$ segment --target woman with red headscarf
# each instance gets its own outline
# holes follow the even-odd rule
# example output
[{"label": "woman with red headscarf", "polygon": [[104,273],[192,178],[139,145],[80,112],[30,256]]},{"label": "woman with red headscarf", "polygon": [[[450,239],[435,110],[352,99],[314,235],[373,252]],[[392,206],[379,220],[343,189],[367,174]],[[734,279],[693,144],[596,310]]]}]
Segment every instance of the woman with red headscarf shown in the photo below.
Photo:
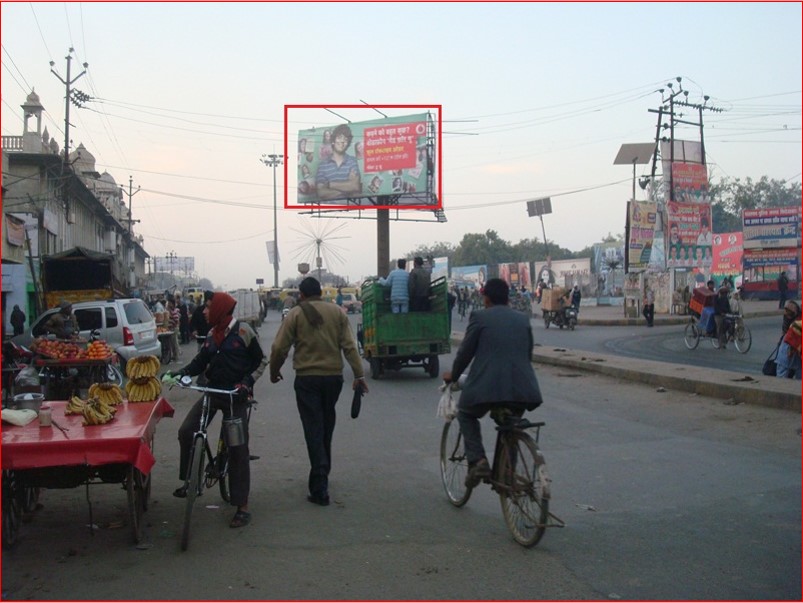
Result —
[{"label": "woman with red headscarf", "polygon": [[[250,391],[267,366],[267,361],[254,330],[247,323],[238,321],[232,316],[237,301],[225,292],[215,292],[207,303],[204,313],[211,328],[202,347],[192,361],[177,372],[166,377],[177,379],[184,375],[195,376],[203,373],[210,388],[229,390],[238,389]],[[237,507],[237,511],[230,523],[230,527],[241,527],[249,524],[251,516],[248,510],[248,499],[250,488],[250,459],[246,401],[242,398],[234,401],[233,416],[240,418],[245,428],[245,444],[229,449],[230,458],[231,504]],[[180,454],[180,479],[185,480],[193,435],[199,424],[202,410],[202,398],[189,411],[179,430]],[[213,418],[217,410],[221,410],[225,419],[231,414],[229,398],[212,395],[209,422]],[[180,498],[186,497],[186,488],[183,484],[173,494]]]}]

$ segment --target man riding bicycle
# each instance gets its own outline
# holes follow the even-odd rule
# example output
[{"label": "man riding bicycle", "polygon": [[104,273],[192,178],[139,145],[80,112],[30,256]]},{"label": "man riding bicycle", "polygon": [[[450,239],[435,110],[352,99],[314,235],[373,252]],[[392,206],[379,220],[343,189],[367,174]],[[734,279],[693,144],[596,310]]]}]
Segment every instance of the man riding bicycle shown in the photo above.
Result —
[{"label": "man riding bicycle", "polygon": [[[230,523],[231,528],[246,526],[250,521],[251,515],[247,508],[250,488],[250,454],[248,445],[247,400],[255,382],[265,370],[268,361],[260,345],[256,334],[248,324],[237,320],[232,316],[237,301],[225,292],[216,292],[204,312],[211,328],[203,345],[193,360],[175,373],[166,375],[167,380],[177,379],[185,375],[194,376],[203,373],[208,381],[208,387],[223,390],[239,389],[243,395],[233,403],[234,416],[240,418],[245,428],[245,444],[230,449],[231,504],[237,506],[237,511]],[[179,429],[180,457],[179,479],[185,480],[193,436],[199,424],[203,403],[203,397],[193,405]],[[227,418],[230,413],[230,401],[227,397],[213,396],[211,400],[210,422],[219,409]],[[186,498],[186,486],[182,485],[174,493],[175,497]]]},{"label": "man riding bicycle", "polygon": [[490,476],[491,469],[484,450],[479,419],[495,407],[508,407],[521,416],[525,410],[535,410],[543,401],[531,359],[533,337],[528,316],[509,308],[509,288],[505,281],[494,277],[486,282],[482,292],[485,309],[471,314],[465,336],[456,355],[451,371],[444,373],[443,377],[446,382],[456,381],[473,360],[472,365],[458,403],[458,420],[464,440],[465,452],[469,465],[466,486],[475,487],[482,479]]}]

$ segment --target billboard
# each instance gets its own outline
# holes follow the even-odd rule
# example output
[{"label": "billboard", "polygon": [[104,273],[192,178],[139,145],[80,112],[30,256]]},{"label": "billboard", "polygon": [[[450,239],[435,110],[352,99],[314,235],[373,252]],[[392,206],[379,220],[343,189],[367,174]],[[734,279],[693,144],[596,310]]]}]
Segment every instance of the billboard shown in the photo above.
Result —
[{"label": "billboard", "polygon": [[744,249],[767,248],[795,248],[800,234],[801,207],[786,207],[765,208],[757,209],[744,209],[742,214]]},{"label": "billboard", "polygon": [[503,263],[498,265],[498,272],[499,278],[507,282],[509,286],[515,286],[520,290],[525,289],[530,290],[532,287],[532,282],[530,274],[530,267],[528,262],[520,262],[516,263]]},{"label": "billboard", "polygon": [[[435,123],[430,112],[358,122],[340,123],[298,131],[298,143],[295,152],[296,161],[297,205],[286,203],[286,207],[307,208],[311,205],[324,205],[328,209],[370,208],[385,207],[435,210],[442,208],[436,189],[435,169],[437,164]],[[437,128],[440,133],[440,114]]]},{"label": "billboard", "polygon": [[628,202],[627,222],[628,226],[627,272],[645,270],[649,266],[657,220],[657,204],[650,202]]},{"label": "billboard", "polygon": [[471,265],[473,266],[452,267],[450,271],[452,281],[462,281],[461,286],[470,285],[478,289],[484,286],[486,280],[487,270],[486,265]]},{"label": "billboard", "polygon": [[671,168],[675,201],[690,203],[705,203],[709,202],[708,192],[709,188],[706,165],[696,163],[691,163],[675,162],[671,164]]},{"label": "billboard", "polygon": [[432,258],[432,262],[431,279],[434,280],[441,277],[447,277],[448,275],[449,261],[448,257],[444,257]]},{"label": "billboard", "polygon": [[742,232],[732,232],[730,233],[718,233],[713,236],[713,262],[711,268],[711,275],[716,278],[720,279],[728,276],[741,275],[742,271],[742,259],[743,255],[742,238]]},{"label": "billboard", "polygon": [[667,268],[674,268],[694,267],[699,268],[710,268],[713,261],[711,223],[711,206],[707,203],[691,203],[669,202],[665,205],[667,209],[668,235],[667,244]]},{"label": "billboard", "polygon": [[179,272],[188,273],[194,271],[194,256],[185,257],[175,256],[154,256],[154,272]]}]

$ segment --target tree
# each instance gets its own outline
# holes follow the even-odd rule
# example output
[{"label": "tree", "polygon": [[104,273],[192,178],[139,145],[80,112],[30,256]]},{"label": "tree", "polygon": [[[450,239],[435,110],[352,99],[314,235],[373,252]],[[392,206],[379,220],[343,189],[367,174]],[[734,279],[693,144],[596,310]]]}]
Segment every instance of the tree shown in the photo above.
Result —
[{"label": "tree", "polygon": [[789,183],[785,180],[777,180],[763,176],[755,183],[749,176],[743,180],[737,178],[733,179],[725,178],[710,187],[709,195],[712,201],[712,214],[713,220],[712,231],[717,232],[727,232],[741,229],[742,223],[741,218],[743,209],[749,209],[792,206],[800,206],[803,196],[800,182]]},{"label": "tree", "polygon": [[407,253],[404,257],[410,258],[418,256],[427,259],[442,257],[451,257],[454,253],[456,248],[452,243],[444,242],[437,242],[430,245],[421,244],[413,250]]},{"label": "tree", "polygon": [[482,265],[495,264],[514,261],[513,249],[510,243],[500,238],[497,232],[491,229],[482,234],[465,234],[452,257],[452,265],[457,266]]}]

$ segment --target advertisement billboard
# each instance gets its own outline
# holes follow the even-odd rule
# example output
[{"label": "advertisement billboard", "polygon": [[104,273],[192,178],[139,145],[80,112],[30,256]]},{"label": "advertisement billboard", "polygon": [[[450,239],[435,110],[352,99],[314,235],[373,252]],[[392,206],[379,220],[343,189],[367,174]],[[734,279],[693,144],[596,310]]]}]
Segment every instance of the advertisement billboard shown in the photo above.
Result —
[{"label": "advertisement billboard", "polygon": [[668,202],[666,206],[667,210],[668,237],[667,242],[667,268],[674,268],[694,267],[699,268],[710,268],[713,261],[711,223],[711,206],[707,203],[690,203]]},{"label": "advertisement billboard", "polygon": [[709,198],[708,194],[709,186],[706,166],[698,163],[691,163],[675,162],[671,164],[674,193],[674,200],[679,202],[694,203],[705,203],[709,202]]},{"label": "advertisement billboard", "polygon": [[530,275],[530,267],[528,262],[520,262],[518,263],[503,263],[498,265],[498,272],[499,278],[507,282],[509,286],[516,286],[518,290],[525,289],[530,290],[532,283]]},{"label": "advertisement billboard", "polygon": [[179,272],[186,273],[194,271],[194,256],[183,257],[177,256],[154,256],[154,272]]},{"label": "advertisement billboard", "polygon": [[486,265],[471,265],[473,266],[452,267],[450,271],[452,281],[460,282],[460,286],[471,286],[478,289],[484,286],[486,280],[487,270]]},{"label": "advertisement billboard", "polygon": [[776,208],[745,209],[742,216],[744,249],[769,248],[795,248],[800,234],[801,207],[774,207]]},{"label": "advertisement billboard", "polygon": [[718,280],[727,276],[742,275],[742,259],[743,255],[742,238],[742,232],[731,232],[729,233],[718,233],[713,236],[713,262],[711,268],[711,275]]},{"label": "advertisement billboard", "polygon": [[410,115],[347,123],[340,123],[298,131],[296,158],[297,204],[286,207],[306,208],[313,204],[342,209],[369,207],[384,207],[440,210],[441,204],[435,189],[437,160],[435,126],[432,115],[427,112]]},{"label": "advertisement billboard", "polygon": [[654,234],[657,222],[657,204],[649,202],[628,202],[628,210],[627,221],[628,227],[627,272],[645,270],[649,266],[653,243]]}]

